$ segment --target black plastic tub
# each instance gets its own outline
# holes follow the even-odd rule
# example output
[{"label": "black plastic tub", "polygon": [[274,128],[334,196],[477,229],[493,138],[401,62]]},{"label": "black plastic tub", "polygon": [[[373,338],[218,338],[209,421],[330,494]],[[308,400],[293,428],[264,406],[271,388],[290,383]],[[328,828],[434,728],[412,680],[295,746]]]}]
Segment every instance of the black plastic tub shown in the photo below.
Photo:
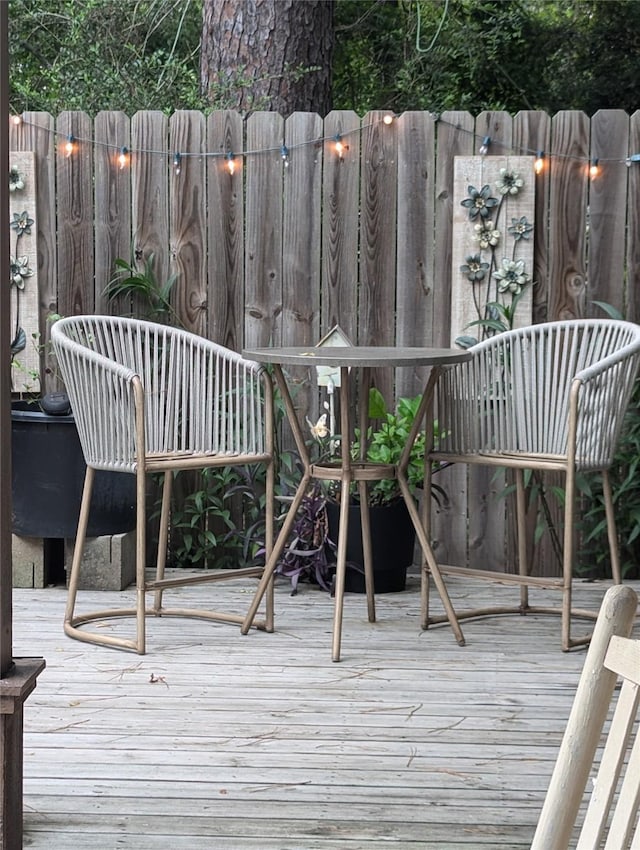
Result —
[{"label": "black plastic tub", "polygon": [[[415,530],[405,504],[402,500],[397,500],[388,506],[370,506],[371,536],[375,593],[401,592],[406,589],[406,574],[413,561],[415,542]],[[347,539],[347,567],[345,581],[345,590],[349,592],[364,593],[365,588],[360,507],[356,504],[349,506],[349,523]],[[327,514],[330,540],[337,541],[340,505],[327,501]]]},{"label": "black plastic tub", "polygon": [[[75,538],[86,468],[73,415],[50,415],[39,408],[37,402],[13,402],[12,408],[12,528],[14,533],[20,536],[42,538]],[[95,480],[87,533],[90,538],[130,531],[135,525],[135,476],[126,473],[98,471]]]}]

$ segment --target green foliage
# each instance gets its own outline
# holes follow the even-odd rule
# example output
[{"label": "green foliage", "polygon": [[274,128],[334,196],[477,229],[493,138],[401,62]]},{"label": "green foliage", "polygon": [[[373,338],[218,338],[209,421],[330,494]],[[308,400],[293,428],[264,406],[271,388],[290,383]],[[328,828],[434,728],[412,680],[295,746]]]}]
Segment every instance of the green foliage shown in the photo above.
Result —
[{"label": "green foliage", "polygon": [[142,109],[172,110],[182,108],[204,108],[206,103],[199,93],[199,43],[201,24],[201,0],[65,0],[9,0],[9,47],[11,59],[10,102],[14,111],[41,110],[57,113],[63,110],[80,109],[94,114],[101,110],[122,110],[130,114]]},{"label": "green foliage", "polygon": [[134,259],[127,261],[118,257],[114,262],[115,269],[113,275],[104,292],[110,300],[120,296],[136,298],[146,307],[149,317],[156,321],[172,322],[180,327],[181,323],[170,301],[171,292],[177,280],[177,274],[171,274],[163,284],[158,280],[155,270],[155,256],[152,252],[144,262],[143,268],[139,269]]},{"label": "green foliage", "polygon": [[[262,467],[243,466],[234,467],[207,468],[199,475],[200,485],[179,504],[174,502],[172,513],[170,552],[171,561],[175,566],[196,568],[203,567],[226,568],[256,566],[264,550],[265,536],[264,514],[265,506],[265,473]],[[240,502],[237,512],[232,510],[233,500]]]},{"label": "green foliage", "polygon": [[[371,388],[369,398],[369,418],[378,421],[377,427],[369,427],[367,435],[368,440],[367,461],[373,463],[397,465],[402,455],[421,402],[421,394],[411,398],[398,398],[395,411],[389,411],[382,395],[376,388]],[[410,456],[407,471],[407,480],[412,490],[416,491],[422,486],[424,479],[424,468],[426,437],[422,429],[416,437]],[[395,479],[384,479],[371,484],[369,488],[369,501],[371,505],[383,505],[400,498],[401,492],[398,483]],[[356,438],[352,446],[352,457],[357,460],[360,455],[359,430],[356,430]],[[434,485],[436,492],[442,493],[441,489]]]},{"label": "green foliage", "polygon": [[640,99],[640,87],[635,62],[640,44],[640,3],[630,0],[523,0],[400,0],[396,3],[350,0],[338,0],[336,7],[337,45],[334,64],[334,108],[355,109],[361,113],[374,109],[446,111],[463,109],[475,113],[487,110],[541,109],[553,113],[562,109],[580,109],[590,114],[601,108],[621,108],[633,113]]}]

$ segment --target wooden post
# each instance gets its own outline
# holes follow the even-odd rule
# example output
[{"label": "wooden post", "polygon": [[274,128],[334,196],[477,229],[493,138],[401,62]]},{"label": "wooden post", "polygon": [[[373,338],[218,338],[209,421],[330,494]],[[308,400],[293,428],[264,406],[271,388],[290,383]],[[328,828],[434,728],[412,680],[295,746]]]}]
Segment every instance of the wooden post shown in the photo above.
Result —
[{"label": "wooden post", "polygon": [[[23,825],[23,703],[36,684],[37,676],[44,666],[43,659],[12,659],[12,574],[11,551],[11,488],[10,349],[11,331],[9,286],[0,286],[0,756],[1,760],[0,787],[0,850],[21,850]],[[8,119],[9,113],[8,90],[8,3],[0,3],[0,120],[6,123],[0,134],[0,174],[4,174],[0,182],[0,221],[5,223],[0,227],[0,269],[8,270],[10,262],[8,216]]]}]

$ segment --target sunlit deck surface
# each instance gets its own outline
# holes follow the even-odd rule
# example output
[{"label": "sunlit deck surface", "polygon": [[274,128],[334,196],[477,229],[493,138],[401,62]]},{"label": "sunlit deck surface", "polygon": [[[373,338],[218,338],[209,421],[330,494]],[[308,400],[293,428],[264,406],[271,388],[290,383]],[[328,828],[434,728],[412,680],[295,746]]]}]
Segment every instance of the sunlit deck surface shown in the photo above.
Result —
[{"label": "sunlit deck surface", "polygon": [[[553,616],[499,617],[462,623],[468,645],[459,648],[448,625],[420,630],[418,580],[410,576],[407,592],[377,596],[378,623],[368,624],[364,596],[347,596],[341,663],[330,662],[332,599],[308,584],[293,598],[285,581],[276,588],[276,632],[241,635],[238,627],[199,620],[149,620],[146,657],[84,644],[63,636],[64,588],[14,591],[14,655],[46,657],[47,666],[25,707],[25,847],[43,850],[336,850],[387,850],[391,848],[455,850],[529,847],[586,651],[560,651],[560,619]],[[217,596],[220,608],[245,612],[255,585],[248,581],[179,590],[182,598]],[[518,589],[448,580],[454,605],[491,598],[513,599]],[[575,601],[582,606],[598,605],[609,583],[576,583]],[[134,591],[84,594],[87,610],[102,607],[109,596],[119,605]],[[123,632],[123,620],[102,625]],[[559,593],[537,592],[555,603]]]}]

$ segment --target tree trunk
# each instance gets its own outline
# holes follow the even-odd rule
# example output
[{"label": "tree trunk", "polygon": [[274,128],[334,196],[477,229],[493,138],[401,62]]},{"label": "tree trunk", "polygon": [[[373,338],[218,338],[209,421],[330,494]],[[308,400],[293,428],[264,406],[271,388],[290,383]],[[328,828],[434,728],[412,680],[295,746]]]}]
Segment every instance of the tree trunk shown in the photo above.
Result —
[{"label": "tree trunk", "polygon": [[244,113],[253,110],[272,110],[286,116],[295,111],[312,111],[324,116],[331,108],[331,62],[334,39],[333,18],[333,3],[329,0],[204,0],[201,54],[201,88],[213,106],[237,109]]}]

